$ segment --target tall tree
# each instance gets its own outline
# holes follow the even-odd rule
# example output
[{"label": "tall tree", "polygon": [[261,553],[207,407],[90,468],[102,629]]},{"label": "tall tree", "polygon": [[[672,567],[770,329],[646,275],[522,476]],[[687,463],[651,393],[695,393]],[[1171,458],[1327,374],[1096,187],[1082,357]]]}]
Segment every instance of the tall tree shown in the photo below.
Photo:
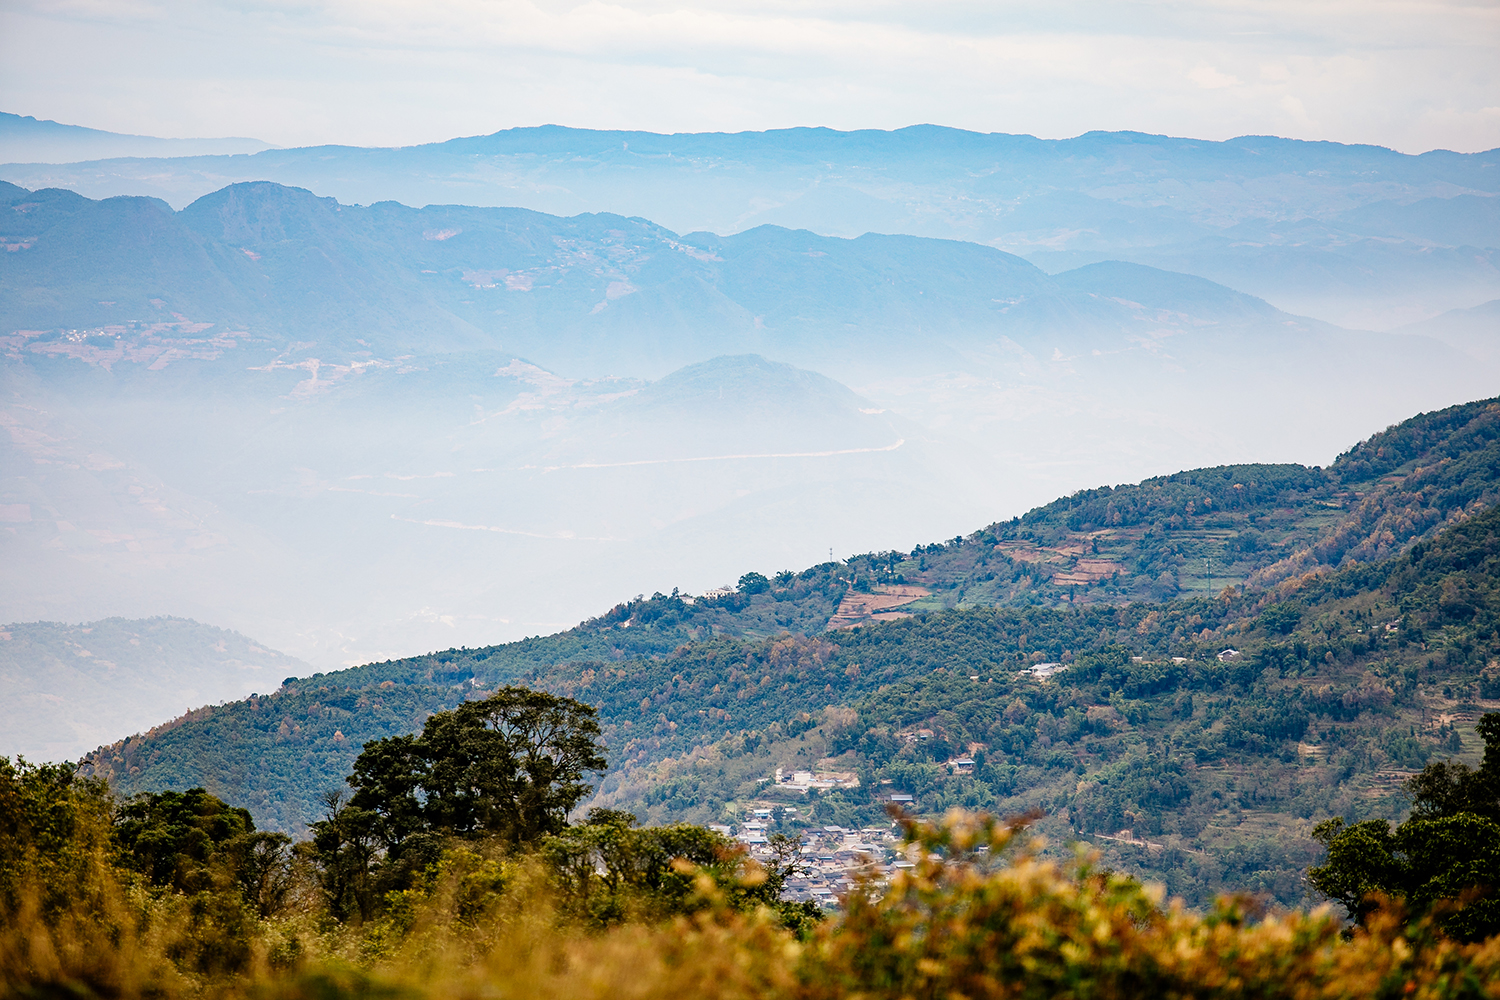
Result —
[{"label": "tall tree", "polygon": [[380,848],[378,836],[373,832],[378,822],[376,814],[369,810],[352,806],[347,793],[341,790],[331,790],[324,793],[325,818],[312,824],[312,852],[317,862],[320,880],[332,915],[339,920],[368,919],[375,911],[381,886],[377,886],[375,868]]},{"label": "tall tree", "polygon": [[397,854],[415,834],[434,833],[462,836],[492,834],[518,846],[564,829],[567,813],[593,789],[585,778],[606,768],[595,709],[572,699],[519,687],[506,687],[488,697],[430,717],[419,736],[396,737],[367,743],[348,782],[356,789],[350,805],[376,815],[376,832]]},{"label": "tall tree", "polygon": [[1345,906],[1351,918],[1362,922],[1373,908],[1372,893],[1402,898],[1413,915],[1436,913],[1440,924],[1451,934],[1464,940],[1478,940],[1500,932],[1500,713],[1485,714],[1476,727],[1487,748],[1478,770],[1456,762],[1432,763],[1407,784],[1412,801],[1412,816],[1393,830],[1384,819],[1348,825],[1338,818],[1321,823],[1312,834],[1329,849],[1325,863],[1308,870],[1308,882],[1317,890]]},{"label": "tall tree", "polygon": [[232,866],[233,858],[224,850],[231,842],[238,844],[256,831],[248,809],[232,807],[200,787],[181,792],[142,793],[119,807],[113,837],[124,867],[140,872],[158,886],[169,886],[185,893],[213,889],[217,868]]}]

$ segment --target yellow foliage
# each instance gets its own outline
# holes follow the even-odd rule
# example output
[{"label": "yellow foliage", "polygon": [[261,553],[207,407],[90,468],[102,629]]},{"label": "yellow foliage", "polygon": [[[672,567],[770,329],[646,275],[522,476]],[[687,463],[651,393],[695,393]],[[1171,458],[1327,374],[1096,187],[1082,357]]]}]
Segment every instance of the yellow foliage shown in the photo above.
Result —
[{"label": "yellow foliage", "polygon": [[846,1000],[987,1000],[991,998],[1288,998],[1500,998],[1500,937],[1473,946],[1454,942],[1386,907],[1349,937],[1329,910],[1258,915],[1251,900],[1226,898],[1208,915],[1161,903],[1160,890],[1096,868],[1086,853],[1067,866],[1044,859],[1022,826],[957,812],[936,825],[908,823],[915,867],[884,886],[868,882],[849,897],[843,916],[820,925],[806,943],[798,943],[766,909],[738,912],[723,903],[723,887],[701,872],[694,883],[705,905],[691,915],[594,931],[563,918],[544,865],[469,848],[450,851],[427,885],[390,901],[386,917],[357,930],[343,927],[312,911],[250,924],[250,959],[233,972],[186,968],[187,946],[202,929],[188,900],[139,897],[117,888],[78,902],[74,910],[50,917],[32,902],[0,928],[0,995],[302,1000],[371,997],[459,1000]]}]

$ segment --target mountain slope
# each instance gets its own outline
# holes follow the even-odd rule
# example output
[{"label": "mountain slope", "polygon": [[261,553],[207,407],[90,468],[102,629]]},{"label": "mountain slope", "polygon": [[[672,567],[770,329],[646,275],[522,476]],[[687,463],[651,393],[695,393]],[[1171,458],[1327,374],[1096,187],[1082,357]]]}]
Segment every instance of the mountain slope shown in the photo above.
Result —
[{"label": "mountain slope", "polygon": [[1420,415],[1360,442],[1325,469],[1290,465],[1223,466],[1150,479],[1138,484],[1083,491],[948,544],[850,562],[879,579],[919,583],[939,592],[928,606],[1028,602],[1054,605],[1163,598],[1187,592],[1212,594],[1231,586],[1269,587],[1293,576],[1391,556],[1416,538],[1500,500],[1500,402],[1493,398]]},{"label": "mountain slope", "polygon": [[[653,658],[563,663],[525,675],[528,682],[598,705],[613,765],[594,802],[632,809],[651,820],[721,820],[749,807],[793,807],[788,824],[868,825],[891,793],[913,795],[920,812],[939,813],[951,805],[1011,811],[1039,807],[1050,813],[1041,828],[1059,840],[1091,834],[1116,862],[1199,905],[1234,883],[1260,890],[1286,905],[1304,901],[1300,872],[1316,856],[1310,822],[1333,812],[1353,819],[1401,812],[1398,782],[1437,755],[1478,753],[1474,713],[1500,706],[1500,679],[1483,665],[1496,651],[1493,570],[1500,516],[1490,512],[1448,530],[1430,544],[1383,564],[1353,569],[1281,600],[1182,601],[1114,609],[977,609],[929,615],[822,637],[696,643]],[[416,726],[423,714],[485,689],[485,656],[456,651],[409,665],[418,683],[343,687],[331,675],[297,682],[271,696],[195,715],[94,755],[89,764],[128,789],[133,768],[162,779],[169,761],[223,760],[228,746],[247,745],[261,765],[207,776],[270,822],[288,818],[287,775],[306,785],[347,768],[361,739]],[[765,783],[777,768],[858,784],[810,794],[790,783]],[[1049,658],[1067,669],[1041,681],[1020,668]]]},{"label": "mountain slope", "polygon": [[[1365,441],[1340,459],[1337,481],[1322,470],[1283,466],[1254,469],[1253,490],[1236,490],[1223,469],[1186,473],[1117,491],[1121,526],[1179,517],[1181,533],[1216,537],[1226,530],[1186,505],[1229,495],[1236,504],[1214,503],[1345,565],[1336,575],[1304,574],[1275,586],[1163,602],[1133,601],[1119,590],[1078,588],[1077,601],[1038,606],[1037,560],[1011,560],[1029,586],[906,618],[818,634],[836,608],[924,573],[940,600],[908,600],[906,612],[950,603],[941,576],[986,555],[994,567],[1008,544],[986,531],[910,554],[874,555],[741,583],[740,593],[690,602],[674,594],[633,601],[560,635],[478,650],[456,650],[305,678],[262,699],[212,709],[92,754],[88,765],[126,790],[199,784],[255,810],[258,822],[294,831],[313,817],[317,792],[338,782],[365,739],[405,731],[419,715],[504,683],[530,683],[599,705],[613,764],[596,801],[633,809],[653,819],[717,819],[751,801],[798,806],[803,819],[857,825],[878,818],[880,794],[911,793],[925,812],[957,804],[1012,810],[1042,806],[1057,837],[1135,829],[1165,847],[1130,863],[1176,880],[1174,889],[1199,900],[1246,874],[1286,903],[1299,899],[1299,871],[1313,855],[1304,820],[1318,813],[1388,814],[1401,808],[1392,781],[1438,752],[1467,746],[1461,723],[1500,691],[1484,665],[1497,652],[1488,569],[1500,517],[1485,511],[1500,480],[1491,466],[1497,403],[1489,401],[1415,419]],[[1454,471],[1457,481],[1427,494],[1446,515],[1407,536],[1436,539],[1379,563],[1355,563],[1347,540],[1370,527],[1359,505],[1341,512],[1321,497],[1347,497],[1350,484],[1386,484],[1388,497],[1413,497],[1423,462]],[[758,785],[777,768],[857,775],[859,785],[815,796]],[[1061,501],[1016,522],[1059,532],[1109,503]],[[1044,680],[1020,671],[1041,661],[1069,669]],[[246,767],[261,756],[286,763],[286,770]],[[972,775],[950,762],[967,754],[978,762]]]}]

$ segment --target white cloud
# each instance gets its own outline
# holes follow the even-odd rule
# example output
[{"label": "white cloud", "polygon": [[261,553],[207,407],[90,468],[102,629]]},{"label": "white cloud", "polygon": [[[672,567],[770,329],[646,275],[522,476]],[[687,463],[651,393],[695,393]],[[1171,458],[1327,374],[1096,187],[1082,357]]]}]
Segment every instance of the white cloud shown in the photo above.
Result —
[{"label": "white cloud", "polygon": [[1211,66],[1203,65],[1192,70],[1188,75],[1189,79],[1203,89],[1217,89],[1239,85],[1241,81],[1235,77],[1221,72]]},{"label": "white cloud", "polygon": [[404,144],[542,122],[669,131],[754,129],[802,124],[886,128],[927,121],[975,129],[1063,136],[1093,129],[1129,129],[1213,138],[1264,132],[1388,145],[1411,151],[1439,146],[1467,150],[1500,146],[1500,85],[1493,71],[1500,7],[1490,3],[1390,0],[1011,3],[751,0],[686,3],[663,0],[238,0],[12,0],[0,9],[0,83],[11,111],[120,131],[175,135],[252,135],[283,144],[322,142]]}]

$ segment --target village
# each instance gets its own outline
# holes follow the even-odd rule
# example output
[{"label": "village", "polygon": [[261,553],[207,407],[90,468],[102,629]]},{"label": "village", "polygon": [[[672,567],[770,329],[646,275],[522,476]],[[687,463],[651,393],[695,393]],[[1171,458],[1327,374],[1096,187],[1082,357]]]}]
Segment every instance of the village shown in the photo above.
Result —
[{"label": "village", "polygon": [[[742,844],[751,856],[759,861],[787,863],[786,847],[772,842],[776,834],[781,833],[798,845],[794,872],[787,882],[783,898],[795,902],[813,901],[825,907],[838,908],[840,899],[862,878],[878,886],[887,882],[896,872],[915,867],[901,850],[902,834],[898,823],[854,829],[836,825],[804,828],[803,807],[788,805],[783,801],[762,800],[748,803],[735,823],[711,825],[711,829]],[[789,770],[778,767],[771,778],[761,780],[772,789],[804,793],[861,786],[857,773],[826,770]],[[890,789],[879,796],[882,802],[906,809],[914,808],[914,796]],[[974,761],[966,758],[953,763],[973,769]],[[914,741],[921,738],[915,731],[907,737]]]},{"label": "village", "polygon": [[[829,908],[837,907],[840,900],[861,878],[884,884],[897,872],[915,866],[898,850],[901,840],[900,827],[893,823],[887,826],[848,829],[835,825],[789,832],[788,836],[800,840],[799,861],[787,882],[783,898],[795,902],[812,901]],[[779,822],[796,821],[798,809],[791,807],[759,807],[748,810],[748,818],[735,825],[714,825],[711,829],[738,840],[758,862],[771,862],[776,852],[770,840]]]}]

